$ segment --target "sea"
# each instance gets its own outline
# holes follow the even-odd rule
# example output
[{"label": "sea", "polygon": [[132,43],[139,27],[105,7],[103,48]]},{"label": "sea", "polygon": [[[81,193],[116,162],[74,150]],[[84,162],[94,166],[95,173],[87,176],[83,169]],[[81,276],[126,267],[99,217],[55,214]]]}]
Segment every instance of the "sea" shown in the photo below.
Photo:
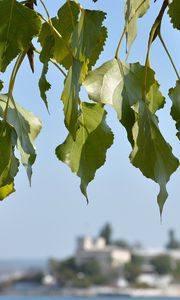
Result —
[{"label": "sea", "polygon": [[130,300],[130,298],[134,298],[134,300],[171,300],[180,299],[180,297],[131,297],[117,296],[103,297],[105,296],[93,297],[72,297],[54,296],[45,296],[41,297],[41,296],[36,297],[26,296],[18,297],[20,296],[0,296],[0,300],[72,300],[76,299],[83,300],[121,300]]}]

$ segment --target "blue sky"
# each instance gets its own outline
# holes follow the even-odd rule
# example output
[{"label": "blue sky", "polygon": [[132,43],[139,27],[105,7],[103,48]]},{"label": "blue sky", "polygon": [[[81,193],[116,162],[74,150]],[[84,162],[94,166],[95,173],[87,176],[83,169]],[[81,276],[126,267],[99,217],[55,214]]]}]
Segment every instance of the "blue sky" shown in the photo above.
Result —
[{"label": "blue sky", "polygon": [[[17,101],[40,117],[44,125],[41,133],[36,143],[38,156],[33,169],[32,188],[29,187],[25,171],[22,167],[16,179],[16,192],[0,204],[0,259],[11,258],[30,258],[65,257],[71,255],[75,248],[75,240],[80,234],[96,235],[104,223],[108,221],[112,224],[114,231],[114,238],[123,238],[132,243],[139,241],[146,246],[155,247],[164,245],[167,237],[168,228],[174,228],[180,240],[180,226],[179,213],[180,209],[179,188],[179,171],[174,174],[168,186],[169,197],[164,209],[162,226],[160,222],[158,207],[156,203],[156,198],[158,191],[158,186],[153,182],[143,177],[139,171],[130,165],[128,156],[131,150],[126,138],[126,133],[117,120],[115,112],[109,108],[108,123],[115,134],[114,144],[108,152],[106,165],[97,172],[95,180],[89,185],[88,192],[90,202],[88,206],[79,189],[79,179],[64,165],[58,161],[54,154],[54,150],[57,145],[64,141],[67,133],[63,123],[62,105],[60,100],[63,78],[52,65],[48,78],[52,85],[52,89],[48,95],[50,111],[50,115],[48,115],[39,95],[37,84],[41,71],[41,66],[36,56],[36,70],[34,75],[31,74],[27,61],[23,64],[22,69],[18,76],[14,96]],[[98,66],[107,60],[113,58],[119,38],[123,28],[123,7],[124,1],[112,0],[99,0],[96,4],[89,0],[80,1],[84,7],[102,9],[108,13],[106,22],[109,32],[109,37],[105,48],[105,52],[97,64]],[[171,66],[159,42],[155,42],[152,48],[151,55],[152,65],[157,72],[157,77],[161,84],[161,89],[166,96],[168,88],[175,85],[176,78]],[[149,31],[161,3],[152,1],[152,7],[145,18],[139,21],[139,35],[131,50],[129,62],[139,61],[144,63]],[[170,101],[168,97],[165,111],[159,113],[160,119],[160,128],[174,149],[174,154],[179,155],[179,145],[175,133],[175,126],[169,115]],[[172,29],[167,16],[163,22],[162,32],[177,66],[180,66],[180,62],[178,46],[180,39],[177,31]],[[52,17],[56,11],[64,2],[57,0],[51,1],[45,0]],[[125,42],[121,49],[120,58],[125,59]],[[86,96],[83,91],[82,96],[85,101]],[[9,74],[4,77],[8,78]]]}]

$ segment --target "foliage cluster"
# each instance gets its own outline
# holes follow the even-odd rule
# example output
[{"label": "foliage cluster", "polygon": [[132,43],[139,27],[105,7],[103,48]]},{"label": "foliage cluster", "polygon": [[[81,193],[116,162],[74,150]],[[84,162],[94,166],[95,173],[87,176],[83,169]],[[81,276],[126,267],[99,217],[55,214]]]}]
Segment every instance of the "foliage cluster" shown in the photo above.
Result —
[{"label": "foliage cluster", "polygon": [[[14,191],[14,180],[19,168],[19,161],[16,156],[16,148],[20,153],[22,163],[26,169],[29,180],[31,180],[32,166],[36,157],[34,142],[40,131],[42,125],[38,118],[17,104],[13,97],[13,90],[17,74],[26,55],[28,56],[32,71],[34,71],[34,52],[38,53],[40,61],[43,65],[39,86],[42,98],[48,110],[48,101],[46,93],[51,87],[46,77],[50,63],[57,67],[64,78],[64,86],[61,97],[64,107],[64,123],[69,133],[65,141],[55,149],[56,154],[58,159],[68,165],[72,171],[80,177],[81,181],[80,188],[88,201],[87,186],[93,179],[97,170],[105,163],[106,153],[113,143],[113,134],[106,122],[106,115],[105,104],[113,107],[117,113],[119,122],[124,126],[127,132],[127,137],[132,147],[130,158],[131,163],[142,172],[144,176],[153,180],[159,184],[160,189],[157,199],[161,214],[167,195],[166,184],[179,165],[179,160],[173,155],[171,147],[166,141],[160,131],[156,112],[164,107],[165,99],[159,88],[159,84],[150,65],[150,50],[155,39],[159,38],[171,62],[177,77],[177,81],[174,87],[169,87],[169,96],[172,101],[171,115],[176,123],[177,136],[180,140],[180,76],[164,42],[161,33],[161,27],[163,16],[166,9],[173,27],[176,31],[180,29],[180,0],[164,0],[160,11],[152,27],[149,38],[145,65],[119,60],[119,51],[122,40],[126,38],[128,55],[137,34],[137,26],[138,18],[143,17],[151,5],[150,0],[125,0],[125,23],[122,35],[113,58],[94,70],[95,64],[104,48],[107,36],[107,28],[102,24],[107,15],[102,11],[85,9],[78,1],[66,0],[52,19],[43,0],[27,0],[23,1],[7,0],[0,0],[0,72],[5,72],[9,64],[16,58],[6,94],[0,94],[0,199],[2,200]],[[83,102],[80,98],[80,89],[83,84],[91,101]],[[39,4],[43,5],[47,18],[38,12]],[[34,47],[34,38],[36,38],[40,46],[40,50]],[[4,83],[0,80],[0,90]]]},{"label": "foliage cluster", "polygon": [[58,285],[62,286],[83,287],[88,287],[94,285],[99,285],[107,283],[105,278],[102,274],[98,264],[99,263],[94,260],[92,260],[88,262],[78,266],[73,257],[60,261],[62,262],[52,259],[49,260],[49,270],[52,275],[56,278]]}]

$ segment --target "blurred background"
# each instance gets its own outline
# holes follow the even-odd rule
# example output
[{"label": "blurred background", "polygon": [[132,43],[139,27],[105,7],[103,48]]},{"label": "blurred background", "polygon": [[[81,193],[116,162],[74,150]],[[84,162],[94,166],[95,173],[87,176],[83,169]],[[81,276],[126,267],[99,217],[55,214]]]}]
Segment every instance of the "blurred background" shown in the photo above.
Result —
[{"label": "blurred background", "polygon": [[[59,262],[73,256],[76,249],[76,240],[79,236],[84,237],[97,237],[101,228],[106,224],[110,224],[113,229],[112,241],[121,240],[126,241],[130,248],[135,245],[143,245],[145,249],[155,248],[162,249],[167,243],[171,228],[178,242],[180,238],[180,226],[179,213],[180,209],[179,192],[179,170],[173,175],[168,186],[169,196],[164,208],[163,219],[161,224],[156,198],[158,193],[158,186],[153,182],[143,177],[139,170],[130,165],[129,156],[131,149],[127,141],[125,131],[119,123],[115,113],[111,108],[107,108],[108,112],[108,123],[115,135],[114,145],[109,149],[105,166],[98,170],[95,179],[88,187],[89,203],[88,206],[79,189],[79,179],[67,167],[57,160],[54,152],[57,145],[63,142],[66,137],[67,133],[63,123],[63,109],[60,97],[62,90],[63,76],[51,65],[47,80],[53,85],[48,95],[50,116],[47,112],[45,107],[40,98],[37,82],[40,76],[42,67],[36,55],[35,60],[35,75],[32,74],[26,59],[18,76],[14,94],[15,100],[39,116],[43,123],[43,129],[36,142],[37,150],[37,157],[33,170],[32,185],[30,189],[25,171],[22,166],[16,180],[16,192],[0,204],[0,269],[1,275],[6,270],[18,270],[28,266],[39,269],[47,267],[49,259],[54,259]],[[104,23],[108,28],[108,38],[105,50],[97,64],[98,67],[104,62],[113,58],[123,27],[124,18],[123,13],[124,1],[115,1],[115,6],[109,1],[99,0],[96,4],[85,0],[81,2],[83,6],[92,9],[102,9],[107,12],[107,18]],[[152,47],[151,56],[152,67],[156,70],[156,76],[161,85],[161,91],[167,96],[169,88],[175,85],[176,78],[168,59],[159,41],[155,41]],[[148,12],[144,18],[139,20],[139,34],[132,48],[128,61],[133,62],[139,61],[143,64],[145,60],[149,31],[161,5],[161,1],[157,1]],[[175,135],[175,125],[169,114],[171,102],[168,96],[165,110],[159,112],[160,122],[160,127],[168,142],[173,146],[175,156],[179,156],[179,149],[178,140]],[[168,16],[163,19],[162,33],[174,60],[178,67],[180,62],[179,52],[176,46],[179,40],[178,32],[172,29]],[[55,15],[57,10],[65,1],[45,1],[52,17]],[[126,56],[125,47],[125,41],[122,45],[120,55],[123,60]],[[82,87],[82,97],[85,101],[88,97]],[[7,81],[10,75],[11,66],[4,77]],[[42,7],[38,3],[38,9],[42,12]],[[4,92],[8,91],[5,87]],[[37,48],[41,46],[37,44]]]}]

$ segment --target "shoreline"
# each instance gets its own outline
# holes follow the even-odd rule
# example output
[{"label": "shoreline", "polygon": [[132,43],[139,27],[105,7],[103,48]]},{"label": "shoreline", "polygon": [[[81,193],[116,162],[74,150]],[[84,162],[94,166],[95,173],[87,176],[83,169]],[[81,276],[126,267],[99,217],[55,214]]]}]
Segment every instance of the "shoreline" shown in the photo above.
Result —
[{"label": "shoreline", "polygon": [[28,289],[23,289],[19,290],[12,287],[3,291],[1,291],[0,295],[23,296],[45,296],[43,295],[52,296],[58,296],[81,297],[100,297],[104,296],[117,297],[170,297],[180,297],[180,285],[172,285],[167,287],[161,288],[149,288],[145,289],[125,288],[120,288],[108,286],[100,287],[94,286],[96,287],[84,288],[61,288],[55,287],[39,286],[34,288]]}]

